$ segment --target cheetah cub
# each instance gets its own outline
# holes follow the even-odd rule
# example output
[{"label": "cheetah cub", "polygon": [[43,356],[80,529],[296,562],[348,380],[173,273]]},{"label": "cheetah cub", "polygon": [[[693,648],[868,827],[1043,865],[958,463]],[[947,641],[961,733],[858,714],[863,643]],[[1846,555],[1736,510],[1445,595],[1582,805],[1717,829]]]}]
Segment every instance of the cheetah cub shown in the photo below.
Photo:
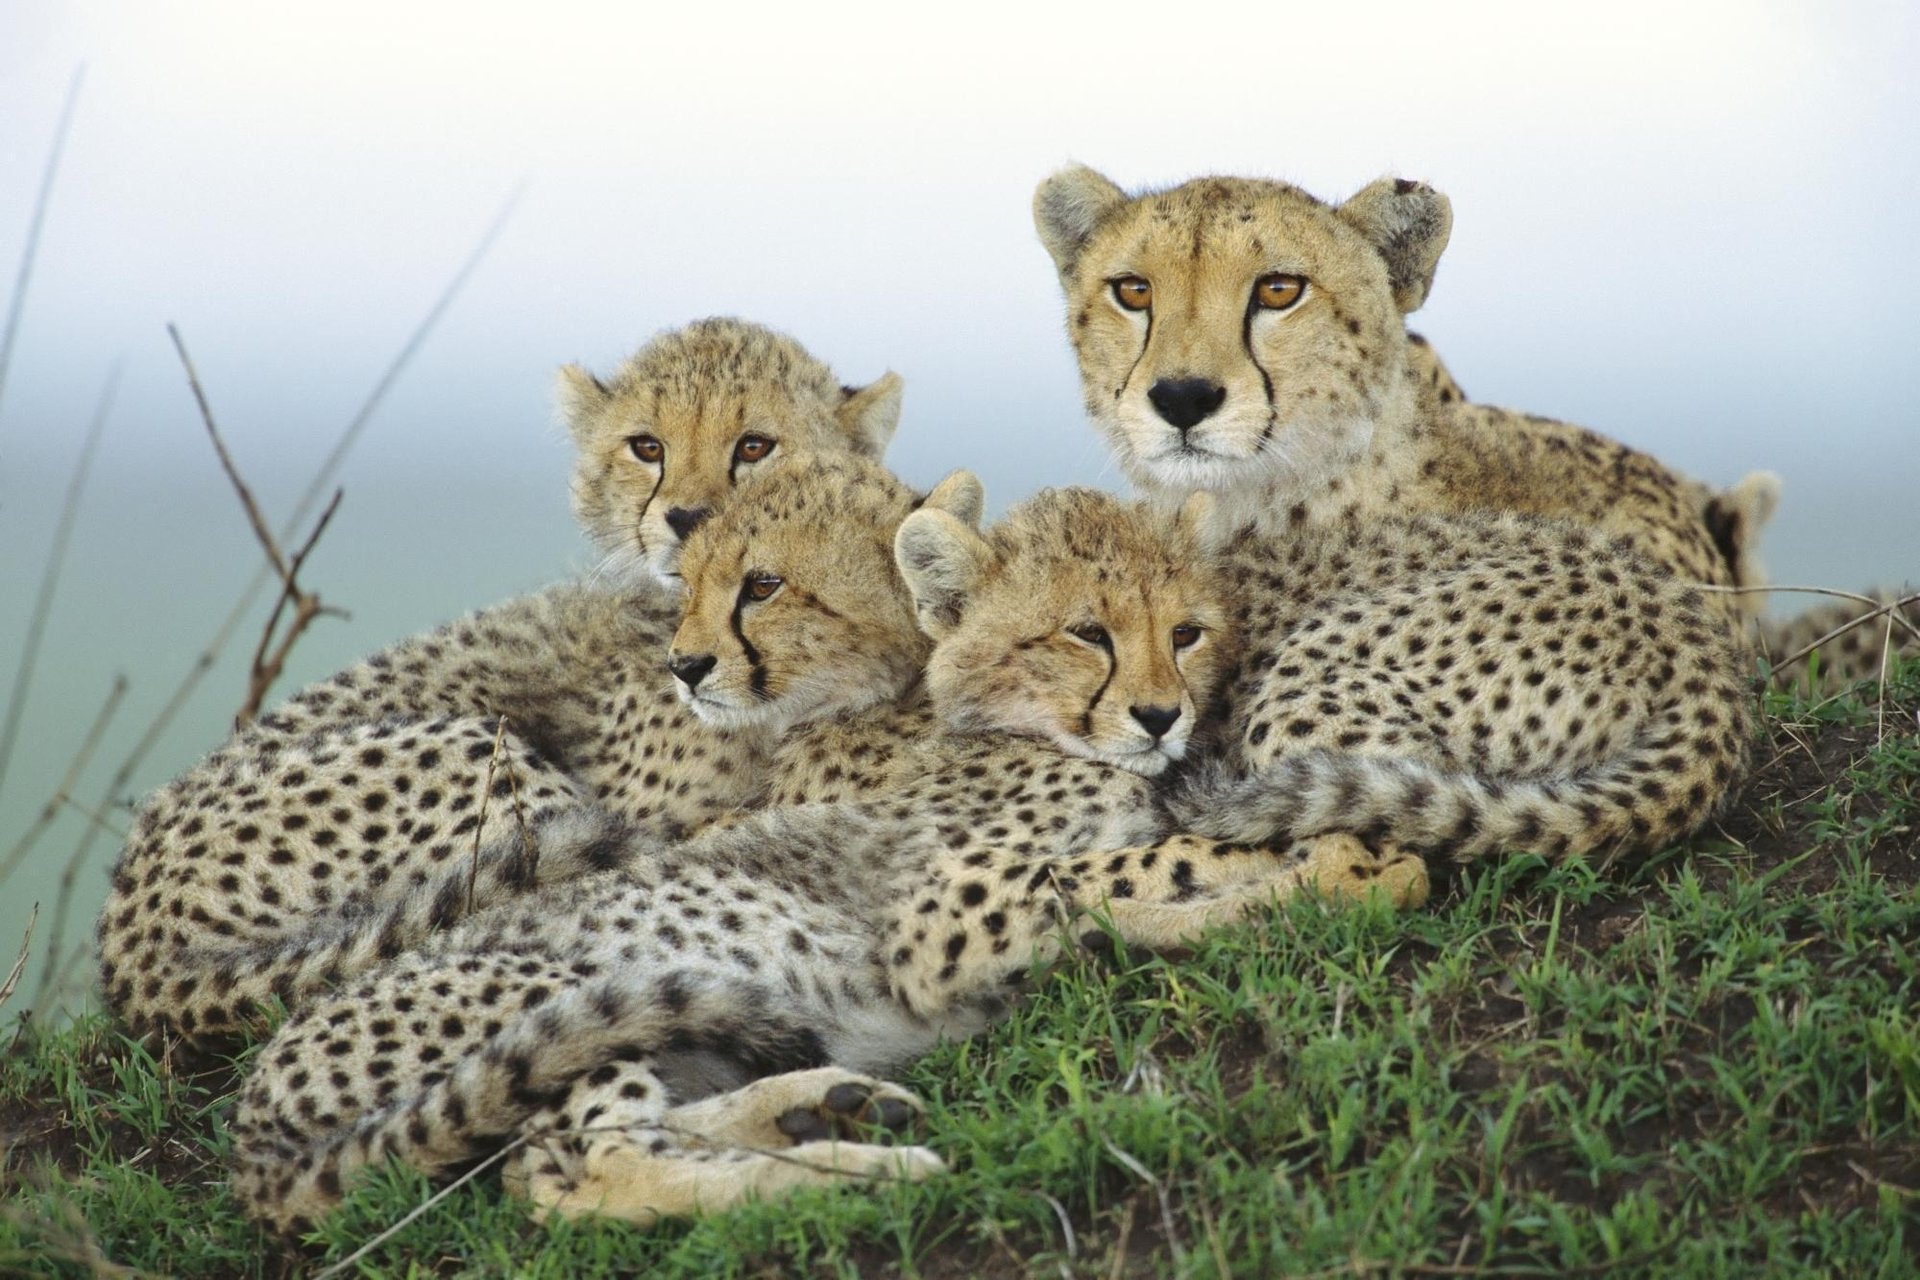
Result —
[{"label": "cheetah cub", "polygon": [[[829,680],[799,698],[769,697],[722,726],[686,704],[662,661],[680,623],[679,598],[649,581],[551,587],[401,643],[289,699],[144,803],[118,864],[98,927],[104,994],[137,1035],[231,1036],[255,1024],[264,1004],[296,1005],[501,896],[606,865],[621,854],[613,823],[579,817],[583,804],[663,838],[692,831],[761,795],[781,731],[795,719],[831,715],[846,688]],[[612,565],[674,573],[686,535],[733,491],[794,457],[877,455],[896,423],[901,384],[891,373],[863,390],[847,389],[791,339],[745,322],[715,318],[655,338],[605,383],[572,366],[560,375],[562,405],[579,448],[572,482],[575,510]],[[821,651],[822,670],[840,656]]]},{"label": "cheetah cub", "polygon": [[[1332,862],[1376,859],[1348,837],[1323,841],[1320,855],[1220,846],[1205,860],[1102,852],[1160,834],[1149,778],[1183,753],[1233,654],[1229,619],[1214,597],[1190,520],[1089,493],[1049,493],[1017,509],[990,537],[973,530],[967,502],[921,501],[875,476],[868,489],[893,501],[835,507],[836,488],[816,493],[795,470],[791,497],[725,508],[687,549],[688,621],[711,617],[714,639],[738,617],[749,639],[692,684],[729,712],[754,697],[753,657],[833,644],[821,627],[844,610],[850,562],[831,562],[827,548],[859,546],[862,560],[897,558],[900,571],[866,576],[874,627],[906,640],[916,615],[934,638],[927,685],[866,713],[890,717],[929,697],[939,718],[906,749],[911,761],[866,800],[761,810],[625,862],[618,870],[523,897],[474,916],[294,1016],[261,1052],[234,1114],[235,1191],[250,1214],[291,1230],[329,1210],[363,1167],[393,1158],[435,1175],[525,1138],[506,1163],[508,1186],[544,1212],[609,1214],[645,1223],[856,1175],[923,1177],[942,1168],[932,1151],[862,1141],[871,1126],[904,1127],[919,1103],[877,1077],[943,1038],[974,1033],[1004,1007],[1007,979],[1058,944],[1059,924],[1098,909],[1142,946],[1174,942],[1310,882],[1345,891],[1368,879]],[[1425,890],[1417,859],[1405,887]]]}]

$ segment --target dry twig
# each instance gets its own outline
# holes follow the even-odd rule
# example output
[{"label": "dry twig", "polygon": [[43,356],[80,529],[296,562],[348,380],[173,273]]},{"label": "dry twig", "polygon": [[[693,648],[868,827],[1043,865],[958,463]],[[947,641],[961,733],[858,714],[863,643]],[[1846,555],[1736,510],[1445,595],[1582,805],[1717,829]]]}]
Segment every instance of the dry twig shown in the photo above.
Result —
[{"label": "dry twig", "polygon": [[0,1005],[4,1005],[13,993],[29,959],[31,940],[36,922],[39,908],[36,902],[31,910],[18,956],[10,972],[4,981],[0,983]]},{"label": "dry twig", "polygon": [[[323,604],[317,594],[299,587],[298,573],[337,509],[343,493],[338,488],[297,554],[290,560],[284,555],[254,496],[237,469],[218,430],[203,387],[176,325],[168,324],[168,332],[180,358],[204,424],[223,469],[240,500],[256,538],[281,584],[281,594],[264,626],[252,662],[247,696],[234,720],[238,729],[255,719],[266,694],[281,673],[292,646],[315,618],[324,614],[345,615]],[[291,601],[295,611],[284,632],[275,632]]]}]

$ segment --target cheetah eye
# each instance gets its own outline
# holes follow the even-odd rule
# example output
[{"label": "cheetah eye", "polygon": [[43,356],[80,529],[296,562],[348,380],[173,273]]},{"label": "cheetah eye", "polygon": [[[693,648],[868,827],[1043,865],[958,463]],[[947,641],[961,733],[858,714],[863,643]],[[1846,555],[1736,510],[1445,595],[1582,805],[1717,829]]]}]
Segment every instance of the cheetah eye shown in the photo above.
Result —
[{"label": "cheetah eye", "polygon": [[1132,311],[1141,311],[1148,308],[1152,301],[1152,285],[1142,277],[1128,275],[1116,278],[1109,282],[1116,301],[1125,309]]},{"label": "cheetah eye", "polygon": [[775,450],[777,442],[769,437],[757,434],[749,434],[740,438],[735,447],[733,457],[736,462],[754,463],[765,459]]},{"label": "cheetah eye", "polygon": [[749,601],[762,602],[769,599],[779,591],[784,584],[784,579],[776,575],[768,573],[752,573],[747,576],[742,589],[742,598]]},{"label": "cheetah eye", "polygon": [[1199,641],[1204,631],[1198,624],[1186,623],[1172,628],[1171,637],[1173,647],[1177,650],[1183,650],[1191,647]]},{"label": "cheetah eye", "polygon": [[1306,294],[1308,283],[1304,277],[1285,273],[1272,273],[1258,278],[1254,290],[1254,301],[1261,309],[1276,310],[1286,310],[1297,304]]},{"label": "cheetah eye", "polygon": [[1109,651],[1112,646],[1111,636],[1105,628],[1096,623],[1088,623],[1067,628],[1069,635],[1086,644]]},{"label": "cheetah eye", "polygon": [[665,448],[663,443],[657,438],[647,434],[637,434],[627,438],[626,442],[631,455],[638,461],[652,465],[658,465],[664,457]]}]

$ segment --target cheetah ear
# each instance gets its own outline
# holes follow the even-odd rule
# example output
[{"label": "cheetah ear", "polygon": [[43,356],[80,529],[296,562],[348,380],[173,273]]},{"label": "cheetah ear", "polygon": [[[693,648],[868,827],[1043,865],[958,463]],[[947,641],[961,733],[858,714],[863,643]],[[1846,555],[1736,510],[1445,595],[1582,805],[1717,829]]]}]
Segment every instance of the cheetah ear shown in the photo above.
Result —
[{"label": "cheetah ear", "polygon": [[[1765,585],[1766,570],[1757,553],[1759,535],[1774,513],[1781,494],[1781,478],[1769,471],[1757,471],[1749,474],[1724,491],[1714,494],[1705,505],[1703,519],[1709,533],[1739,586]],[[1747,600],[1756,614],[1764,608],[1764,596],[1755,595]]]},{"label": "cheetah ear", "polygon": [[1449,240],[1452,217],[1449,198],[1425,184],[1408,179],[1382,178],[1367,186],[1337,209],[1337,215],[1361,233],[1384,258],[1396,306],[1404,314],[1418,310],[1429,294],[1440,257]]},{"label": "cheetah ear", "polygon": [[857,454],[878,459],[883,455],[897,427],[901,409],[903,381],[898,374],[889,371],[865,387],[843,389],[843,400],[834,413],[842,429],[850,438]]},{"label": "cheetah ear", "polygon": [[1211,555],[1220,550],[1226,540],[1224,532],[1219,529],[1215,519],[1220,507],[1213,494],[1206,491],[1195,491],[1184,502],[1175,517],[1175,527],[1192,540],[1202,554]]},{"label": "cheetah ear", "polygon": [[984,575],[991,551],[981,534],[948,511],[922,509],[909,513],[895,536],[895,561],[914,600],[919,625],[926,634],[938,641],[958,625],[968,599]]},{"label": "cheetah ear", "polygon": [[581,364],[567,364],[560,368],[555,380],[555,396],[559,413],[564,420],[577,446],[584,448],[593,436],[593,427],[597,412],[610,399],[611,391]]},{"label": "cheetah ear", "polygon": [[1081,251],[1104,217],[1129,200],[1124,191],[1104,176],[1082,164],[1061,169],[1040,183],[1033,198],[1033,216],[1040,239],[1053,259],[1063,283],[1071,273]]},{"label": "cheetah ear", "polygon": [[955,517],[968,526],[978,530],[983,513],[984,491],[981,482],[972,472],[963,469],[954,471],[940,481],[921,501],[918,509],[943,511]]}]

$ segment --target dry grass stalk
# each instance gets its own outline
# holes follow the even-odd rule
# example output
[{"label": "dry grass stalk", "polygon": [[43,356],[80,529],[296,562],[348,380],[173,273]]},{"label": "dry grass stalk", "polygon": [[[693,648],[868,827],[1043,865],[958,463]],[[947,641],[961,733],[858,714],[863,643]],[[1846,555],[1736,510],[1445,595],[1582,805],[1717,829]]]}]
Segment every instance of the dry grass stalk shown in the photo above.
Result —
[{"label": "dry grass stalk", "polygon": [[36,821],[13,846],[0,866],[0,884],[4,882],[21,863],[40,837],[51,826],[64,806],[79,806],[72,796],[73,788],[103,737],[106,728],[127,688],[125,676],[116,676],[106,699],[71,761],[59,786],[43,807]]},{"label": "dry grass stalk", "polygon": [[4,1005],[14,992],[23,973],[29,957],[31,941],[39,910],[37,902],[31,910],[18,956],[4,982],[0,982],[0,1005]]},{"label": "dry grass stalk", "polygon": [[499,720],[481,792],[470,862],[465,909],[470,915],[474,909],[481,844],[496,770],[500,762],[508,720],[504,714]]},{"label": "dry grass stalk", "polygon": [[0,724],[0,790],[4,790],[5,779],[37,663],[39,652],[64,565],[78,508],[116,393],[122,367],[117,360],[110,370],[84,441],[58,516],[52,544],[28,623],[28,630],[5,713],[4,724]]},{"label": "dry grass stalk", "polygon": [[86,70],[84,62],[75,69],[55,132],[53,145],[44,168],[41,183],[32,212],[21,261],[10,298],[6,325],[0,332],[0,394],[4,393],[7,374],[16,340],[32,273],[37,257],[38,246],[58,169],[66,146]]}]

